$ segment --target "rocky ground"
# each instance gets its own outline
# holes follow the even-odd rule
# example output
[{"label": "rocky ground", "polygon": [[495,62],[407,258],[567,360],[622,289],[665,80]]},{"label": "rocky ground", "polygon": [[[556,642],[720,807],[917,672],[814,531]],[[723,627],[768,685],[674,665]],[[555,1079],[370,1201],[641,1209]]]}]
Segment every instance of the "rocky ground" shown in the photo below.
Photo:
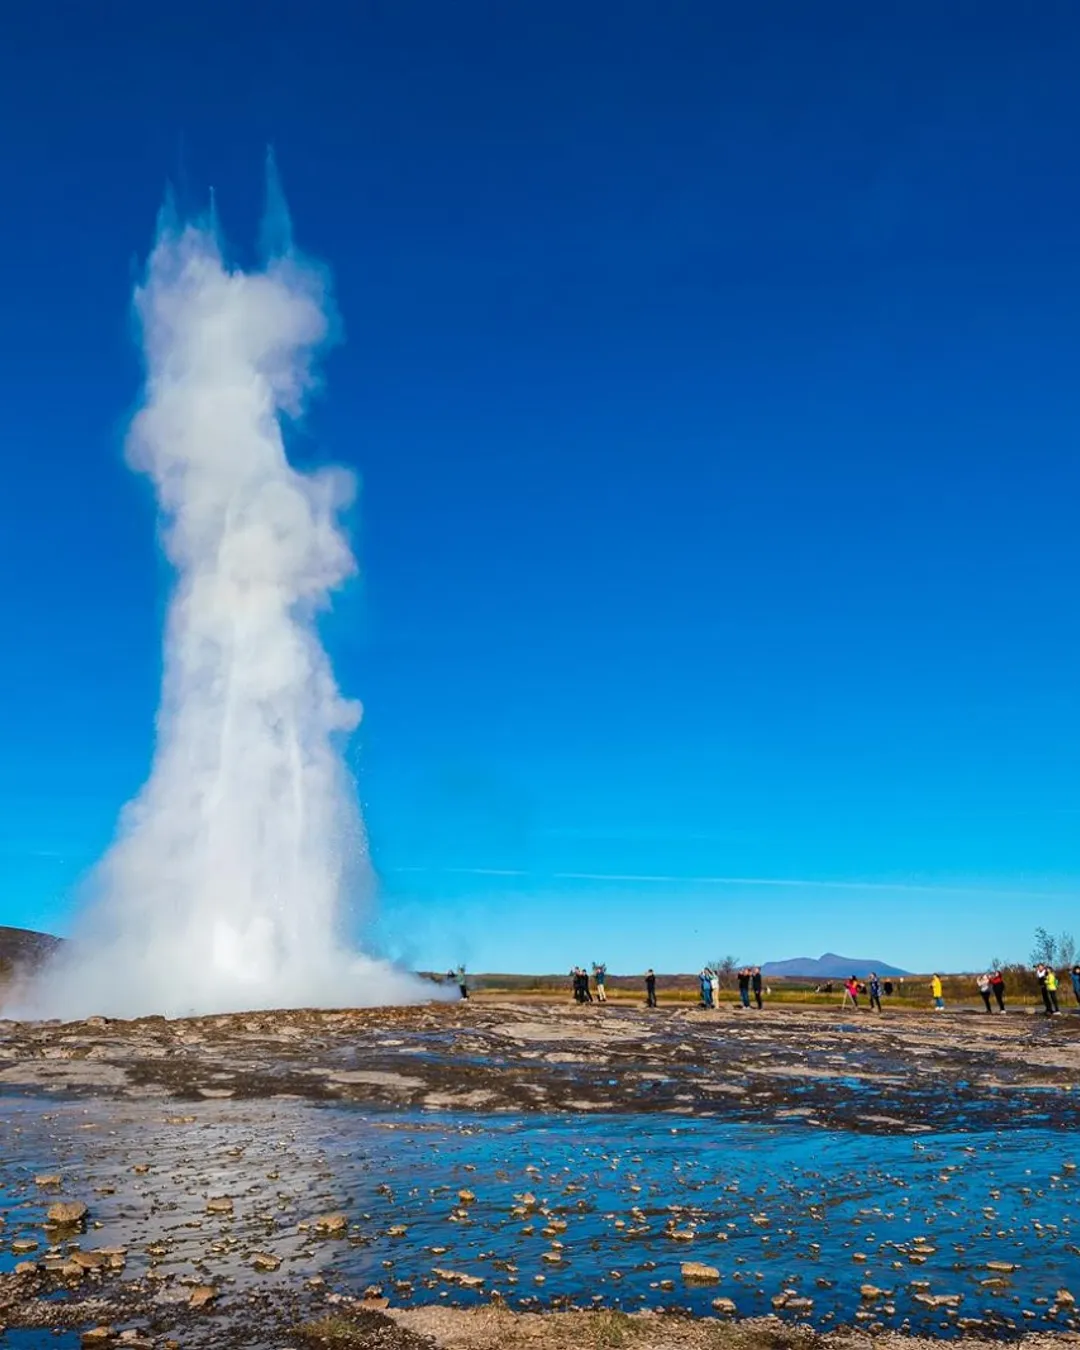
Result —
[{"label": "rocky ground", "polygon": [[1013,1118],[1017,1091],[1045,1090],[1049,1123],[1076,1124],[1080,1104],[1080,1039],[1080,1017],[896,1014],[879,1017],[835,1010],[636,1009],[468,1002],[392,1009],[252,1013],[168,1021],[161,1017],[122,1021],[93,1018],[73,1024],[0,1022],[0,1089],[186,1099],[294,1097],[433,1109],[501,1111],[660,1111],[741,1119],[808,1117],[830,1127],[876,1130],[954,1128],[958,1123],[987,1129]]},{"label": "rocky ground", "polygon": [[[362,1244],[369,1239],[331,1210],[320,1217],[343,1230],[321,1233],[315,1215],[343,1185],[341,1174],[307,1158],[304,1128],[273,1139],[250,1121],[245,1138],[210,1141],[206,1112],[248,1100],[251,1111],[307,1112],[304,1101],[468,1113],[636,1112],[781,1122],[794,1118],[844,1131],[883,1136],[970,1127],[991,1131],[1031,1120],[1043,1128],[1074,1131],[1080,1117],[1080,1018],[960,1014],[872,1016],[834,1010],[634,1009],[485,1002],[383,1010],[260,1013],[187,1019],[90,1020],[73,1024],[0,1022],[0,1093],[64,1103],[47,1139],[79,1163],[83,1190],[70,1193],[69,1178],[23,1171],[0,1214],[0,1251],[15,1268],[0,1275],[0,1326],[21,1334],[20,1346],[84,1344],[162,1350],[245,1347],[386,1350],[591,1347],[840,1350],[929,1345],[886,1328],[869,1294],[862,1329],[822,1333],[797,1325],[799,1293],[782,1309],[786,1319],[732,1320],[725,1299],[716,1300],[719,1318],[593,1311],[513,1312],[500,1305],[451,1308],[458,1276],[434,1258],[430,1283],[399,1299],[392,1272],[371,1288],[343,1287],[304,1267],[303,1258],[324,1236]],[[1080,1343],[1072,1294],[1064,1289],[1051,1313],[1062,1325],[1020,1340],[1031,1349]],[[1002,1332],[949,1306],[941,1309],[950,1338]],[[107,1202],[132,1234],[131,1252],[95,1222]],[[223,1176],[245,1152],[245,1185],[234,1215]],[[199,1253],[190,1265],[167,1271],[189,1231]],[[90,1201],[90,1215],[51,1206]],[[88,1114],[73,1124],[72,1101]]]}]

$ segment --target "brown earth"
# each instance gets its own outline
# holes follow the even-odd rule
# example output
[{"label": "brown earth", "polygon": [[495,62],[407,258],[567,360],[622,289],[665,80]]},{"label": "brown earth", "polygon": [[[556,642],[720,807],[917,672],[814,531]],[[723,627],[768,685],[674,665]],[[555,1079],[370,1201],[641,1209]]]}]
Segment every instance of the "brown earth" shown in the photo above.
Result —
[{"label": "brown earth", "polygon": [[989,1128],[1022,1115],[1029,1100],[1072,1124],[1077,1106],[1068,1095],[1080,1089],[1080,1016],[1049,1019],[1021,1013],[1003,1017],[969,1013],[875,1015],[830,1009],[701,1010],[679,1007],[655,1009],[473,1002],[362,1010],[263,1012],[173,1020],[156,1017],[125,1021],[94,1018],[72,1024],[0,1021],[0,1088],[137,1098],[167,1096],[180,1099],[294,1097],[412,1108],[507,1111],[656,1111],[750,1119],[802,1116],[833,1127],[894,1131],[970,1125]]}]

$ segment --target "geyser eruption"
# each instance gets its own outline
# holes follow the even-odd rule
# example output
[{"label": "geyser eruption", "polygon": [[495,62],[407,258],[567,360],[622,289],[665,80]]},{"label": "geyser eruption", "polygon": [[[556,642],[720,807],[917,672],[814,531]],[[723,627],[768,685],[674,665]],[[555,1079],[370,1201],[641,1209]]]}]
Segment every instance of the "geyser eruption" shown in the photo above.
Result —
[{"label": "geyser eruption", "polygon": [[312,383],[311,360],[329,330],[323,275],[299,259],[288,244],[287,216],[271,176],[268,212],[279,249],[260,271],[245,272],[226,265],[213,223],[185,224],[165,214],[135,303],[147,373],[144,400],[130,427],[126,450],[130,465],[152,479],[160,508],[164,548],[177,573],[164,636],[164,675],[150,780],[122,817],[116,841],[95,872],[88,911],[67,957],[46,971],[31,1000],[48,1015],[187,1013],[258,1008],[414,1001],[433,992],[414,978],[346,948],[347,902],[366,870],[365,840],[355,790],[341,755],[341,740],[359,722],[360,706],[341,697],[315,625],[316,612],[356,566],[337,519],[353,494],[353,478],[339,469],[306,474],[289,465],[281,420],[298,415]]}]

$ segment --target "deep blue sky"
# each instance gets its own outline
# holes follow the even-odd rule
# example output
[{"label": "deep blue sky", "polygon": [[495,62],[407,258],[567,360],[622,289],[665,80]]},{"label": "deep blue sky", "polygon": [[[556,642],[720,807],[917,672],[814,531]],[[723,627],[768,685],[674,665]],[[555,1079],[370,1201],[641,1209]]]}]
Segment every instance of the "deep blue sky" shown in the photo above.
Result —
[{"label": "deep blue sky", "polygon": [[121,436],[140,381],[127,304],[167,178],[192,209],[214,188],[224,229],[243,254],[257,234],[264,146],[273,141],[302,247],[331,266],[347,340],[332,353],[302,453],[356,465],[364,481],[355,528],[365,576],[326,626],[343,687],[368,709],[355,750],[391,948],[422,963],[543,970],[605,957],[613,968],[687,968],[721,951],[758,961],[832,949],[927,969],[1026,954],[1033,925],[1068,926],[1080,867],[1077,464],[1080,419],[1080,9],[1069,3],[795,3],[372,0],[351,4],[85,5],[14,1],[0,43],[0,231],[4,489],[0,498],[0,921],[63,929],[78,880],[149,768],[167,573],[157,554],[149,489],[122,465]]}]

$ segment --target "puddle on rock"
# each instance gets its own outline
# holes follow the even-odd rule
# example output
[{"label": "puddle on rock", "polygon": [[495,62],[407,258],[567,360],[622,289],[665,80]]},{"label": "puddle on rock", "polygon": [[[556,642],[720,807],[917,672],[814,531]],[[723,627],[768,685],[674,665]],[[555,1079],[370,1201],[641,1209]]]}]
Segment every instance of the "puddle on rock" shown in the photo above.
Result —
[{"label": "puddle on rock", "polygon": [[[356,1295],[375,1286],[395,1304],[484,1302],[497,1292],[512,1306],[680,1307],[710,1314],[714,1298],[731,1299],[741,1316],[773,1312],[822,1327],[863,1322],[950,1337],[977,1319],[1002,1330],[1077,1325],[1073,1309],[1057,1303],[1057,1290],[1080,1286],[1080,1139],[1074,1131],[1027,1125],[997,1132],[913,1135],[825,1130],[808,1117],[758,1125],[666,1115],[465,1116],[446,1113],[384,1112],[281,1101],[206,1101],[195,1105],[8,1098],[0,1125],[0,1271],[46,1254],[45,1211],[59,1197],[87,1202],[92,1227],[75,1240],[84,1249],[124,1246],[127,1278],[155,1274],[160,1302],[187,1300],[191,1283],[213,1283],[226,1299],[250,1289],[322,1276],[332,1288]],[[11,1332],[3,1347],[75,1344],[40,1332]],[[685,1282],[681,1265],[693,1261],[716,1269],[717,1280]],[[344,1234],[325,1237],[314,1221],[332,1213],[346,1216]],[[59,1173],[58,1189],[34,1180]]]}]

